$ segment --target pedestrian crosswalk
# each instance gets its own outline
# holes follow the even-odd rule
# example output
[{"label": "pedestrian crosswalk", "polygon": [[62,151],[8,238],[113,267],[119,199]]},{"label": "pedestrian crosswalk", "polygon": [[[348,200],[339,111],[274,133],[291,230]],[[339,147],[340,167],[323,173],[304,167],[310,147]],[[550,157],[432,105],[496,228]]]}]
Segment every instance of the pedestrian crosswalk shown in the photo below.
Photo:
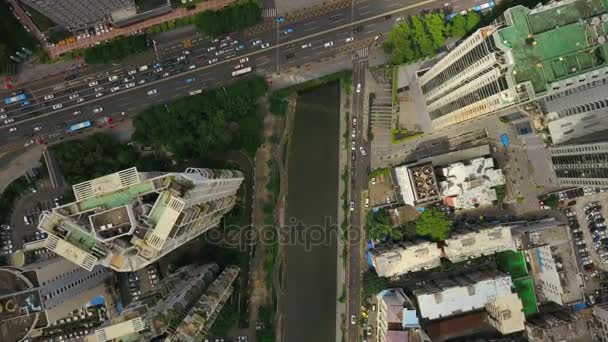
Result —
[{"label": "pedestrian crosswalk", "polygon": [[277,16],[277,12],[276,8],[264,8],[266,9],[262,9],[262,17],[265,18],[273,18]]},{"label": "pedestrian crosswalk", "polygon": [[369,54],[369,49],[370,48],[367,47],[363,48],[353,51],[352,58],[354,60],[358,60],[367,58]]}]

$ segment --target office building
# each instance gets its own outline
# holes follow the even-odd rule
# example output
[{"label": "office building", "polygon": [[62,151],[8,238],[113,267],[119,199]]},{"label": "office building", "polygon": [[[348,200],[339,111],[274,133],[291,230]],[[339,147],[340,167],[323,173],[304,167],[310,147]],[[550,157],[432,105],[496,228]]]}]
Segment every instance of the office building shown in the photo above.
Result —
[{"label": "office building", "polygon": [[605,143],[601,141],[553,146],[549,148],[551,159],[559,184],[563,186],[604,187],[608,186],[608,143],[608,139],[604,139]]},{"label": "office building", "polygon": [[502,251],[511,250],[516,250],[515,244],[511,234],[511,226],[498,225],[493,227],[465,227],[454,231],[449,238],[444,241],[443,251],[445,257],[454,263],[487,255],[491,255]]},{"label": "office building", "polygon": [[523,305],[521,300],[516,293],[510,293],[491,298],[490,300],[486,305],[486,310],[488,314],[488,322],[500,332],[505,335],[524,330],[525,328],[525,316],[523,312]]},{"label": "office building", "polygon": [[138,300],[131,303],[116,317],[94,332],[94,341],[100,342],[113,341],[151,341],[158,340],[187,342],[202,341],[221,309],[233,290],[232,285],[238,274],[239,268],[235,266],[226,267],[221,273],[218,264],[207,264],[202,266],[195,266],[191,265],[181,268],[161,281],[154,289],[143,294]]},{"label": "office building", "polygon": [[427,70],[419,72],[418,83],[424,96],[433,129],[440,129],[514,106],[541,99],[548,96],[583,89],[608,71],[608,48],[606,44],[608,16],[605,2],[601,0],[568,0],[551,2],[543,6],[538,6],[531,10],[522,6],[511,7],[492,25],[479,29],[453,49],[435,65]]},{"label": "office building", "polygon": [[189,168],[181,173],[141,173],[135,168],[131,168],[72,186],[76,201],[42,213],[38,228],[48,234],[44,247],[89,271],[99,264],[119,272],[128,272],[141,269],[218,224],[224,215],[231,210],[236,201],[236,195],[244,176],[240,171]]},{"label": "office building", "polygon": [[483,308],[495,297],[511,293],[512,282],[510,276],[496,271],[489,271],[487,272],[474,272],[455,277],[435,280],[430,282],[412,291],[416,298],[418,305],[420,317],[431,320],[446,318],[453,315],[481,309]]},{"label": "office building", "polygon": [[134,0],[20,0],[23,2],[61,26],[69,30],[76,30],[90,27],[95,24],[103,22],[107,23],[111,21],[112,14],[122,13],[122,17],[135,15],[137,11]]}]

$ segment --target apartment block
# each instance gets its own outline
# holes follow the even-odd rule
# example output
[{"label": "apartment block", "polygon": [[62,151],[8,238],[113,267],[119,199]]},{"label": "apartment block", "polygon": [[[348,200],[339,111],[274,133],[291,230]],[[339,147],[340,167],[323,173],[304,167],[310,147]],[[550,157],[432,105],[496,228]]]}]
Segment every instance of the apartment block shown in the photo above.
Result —
[{"label": "apartment block", "polygon": [[592,311],[595,325],[594,328],[595,337],[598,341],[603,342],[608,342],[608,303],[599,303],[594,306]]},{"label": "apartment block", "polygon": [[553,167],[560,185],[565,186],[579,186],[602,187],[608,186],[608,138],[602,141],[591,142],[552,146],[549,150]]},{"label": "apartment block", "polygon": [[458,123],[500,111],[510,107],[536,101],[551,95],[562,94],[586,87],[608,73],[608,48],[606,41],[608,26],[607,4],[601,0],[568,0],[551,2],[543,6],[538,6],[531,10],[522,6],[511,7],[492,25],[479,29],[452,50],[430,69],[419,72],[418,83],[424,96],[433,129],[443,129]]},{"label": "apartment block", "polygon": [[406,242],[397,245],[385,246],[376,248],[370,251],[371,260],[375,269],[379,276],[386,277],[390,277],[412,272],[430,269],[440,266],[441,262],[441,250],[436,243],[419,241],[417,242]]},{"label": "apartment block", "polygon": [[154,289],[143,294],[138,300],[131,303],[116,317],[94,332],[93,341],[101,342],[112,341],[148,341],[159,340],[176,341],[202,341],[221,309],[233,290],[232,285],[239,273],[239,268],[235,266],[228,267],[221,271],[218,265],[213,263],[200,266],[189,265],[181,268],[161,281]]},{"label": "apartment block", "polygon": [[41,213],[38,228],[49,234],[44,244],[47,249],[91,272],[97,264],[119,272],[129,272],[141,269],[218,224],[224,215],[231,210],[236,202],[236,194],[243,180],[243,174],[239,171],[190,168],[181,173],[143,173],[131,168],[72,186],[76,201]]},{"label": "apartment block", "polygon": [[511,232],[511,226],[498,225],[493,227],[478,227],[480,228],[470,227],[462,228],[453,232],[449,238],[445,240],[443,249],[445,257],[452,262],[458,262],[487,255],[491,255],[506,250],[517,250]]},{"label": "apartment block", "polygon": [[523,305],[521,300],[517,294],[513,293],[509,293],[492,298],[486,305],[486,310],[488,314],[488,322],[504,335],[510,334],[516,332],[525,330],[525,316],[523,312]]}]

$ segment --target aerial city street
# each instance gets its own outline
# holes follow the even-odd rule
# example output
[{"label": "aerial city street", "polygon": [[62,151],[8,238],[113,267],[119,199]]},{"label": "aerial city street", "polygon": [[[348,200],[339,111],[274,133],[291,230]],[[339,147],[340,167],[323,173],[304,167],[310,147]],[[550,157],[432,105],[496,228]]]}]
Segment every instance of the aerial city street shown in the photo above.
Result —
[{"label": "aerial city street", "polygon": [[54,0],[0,0],[0,342],[112,341],[239,342],[608,341],[608,93],[608,0]]}]

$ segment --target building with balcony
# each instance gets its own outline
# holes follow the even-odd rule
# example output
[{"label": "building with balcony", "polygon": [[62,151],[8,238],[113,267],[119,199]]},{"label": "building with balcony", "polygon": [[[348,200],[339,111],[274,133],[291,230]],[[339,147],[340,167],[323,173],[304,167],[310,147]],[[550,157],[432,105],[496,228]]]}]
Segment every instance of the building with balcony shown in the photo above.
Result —
[{"label": "building with balcony", "polygon": [[549,151],[553,167],[560,185],[565,186],[602,187],[608,186],[608,142],[604,135],[603,139],[595,142],[576,143],[564,145],[558,145],[550,147]]},{"label": "building with balcony", "polygon": [[181,173],[140,173],[134,167],[72,186],[76,201],[41,213],[38,228],[48,234],[45,244],[46,248],[89,271],[99,264],[119,272],[128,272],[141,269],[218,224],[223,216],[230,211],[236,202],[236,194],[243,180],[243,174],[239,171],[190,168]]},{"label": "building with balcony", "polygon": [[552,2],[530,9],[520,6],[510,8],[492,25],[481,28],[464,40],[430,69],[419,72],[418,83],[424,96],[433,129],[440,129],[514,106],[536,101],[545,97],[585,88],[608,72],[608,47],[605,42],[608,35],[608,21],[607,4],[601,0],[568,0]]},{"label": "building with balcony", "polygon": [[455,277],[440,279],[428,282],[412,291],[417,300],[420,317],[430,320],[441,319],[457,314],[483,309],[492,299],[502,295],[506,295],[511,293],[512,282],[510,276],[497,271],[490,271],[486,272],[476,272],[465,274]]},{"label": "building with balcony", "polygon": [[181,268],[161,281],[154,289],[144,293],[138,300],[131,303],[116,317],[94,332],[94,341],[100,342],[113,341],[151,341],[161,338],[170,341],[202,341],[221,309],[233,290],[232,285],[239,273],[239,268],[235,266],[228,267],[221,271],[217,264],[207,264],[202,266],[195,266],[191,265]]},{"label": "building with balcony", "polygon": [[390,277],[412,272],[430,269],[440,266],[441,262],[441,250],[436,243],[421,241],[413,242],[406,241],[396,245],[381,246],[370,251],[370,256],[374,267],[379,276],[386,277]]},{"label": "building with balcony", "polygon": [[507,250],[517,250],[511,232],[511,227],[507,225],[499,225],[492,227],[467,227],[461,228],[452,232],[449,238],[445,240],[443,246],[444,256],[452,262],[460,262],[469,259],[477,258],[486,255],[490,255]]}]

